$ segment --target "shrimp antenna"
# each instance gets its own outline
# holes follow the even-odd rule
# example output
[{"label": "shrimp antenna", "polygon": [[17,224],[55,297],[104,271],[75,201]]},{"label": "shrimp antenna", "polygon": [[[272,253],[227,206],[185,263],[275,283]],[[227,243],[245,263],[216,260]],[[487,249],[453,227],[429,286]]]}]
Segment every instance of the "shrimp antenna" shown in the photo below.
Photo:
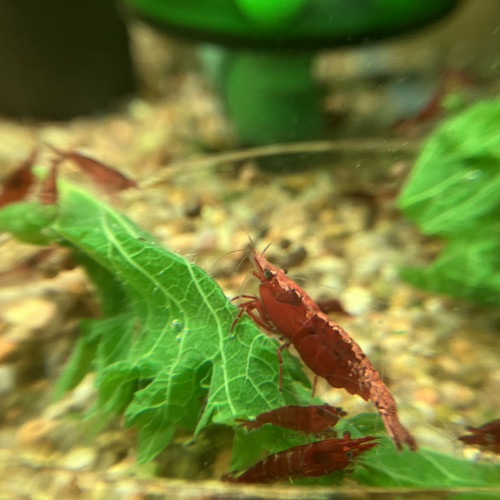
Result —
[{"label": "shrimp antenna", "polygon": [[[212,267],[212,270],[210,271],[210,275],[214,276],[214,271],[219,263],[226,257],[235,253],[243,252],[246,250],[242,249],[238,249],[226,253],[220,257],[216,260]],[[243,258],[238,265],[237,271],[241,265],[241,262],[245,259]]]},{"label": "shrimp antenna", "polygon": [[[233,250],[225,253],[216,260],[211,269],[210,273],[213,277],[215,270],[218,265],[223,259],[232,254],[241,252],[244,253],[246,249],[236,249],[238,250]],[[230,221],[236,223],[237,227],[243,227],[243,224],[233,215],[230,219]],[[247,235],[251,242],[251,239],[246,230],[243,229]],[[238,265],[237,269],[238,271],[241,265],[241,261]]]},{"label": "shrimp antenna", "polygon": [[262,255],[264,255],[268,249],[274,242],[275,238],[276,240],[276,235],[265,247],[262,252]]},{"label": "shrimp antenna", "polygon": [[249,233],[245,231],[249,240],[250,246],[250,248],[253,250],[251,251],[255,251],[255,244],[250,234],[251,233]]},{"label": "shrimp antenna", "polygon": [[288,226],[283,228],[276,234],[275,234],[271,240],[266,246],[261,253],[263,256],[265,253],[268,249],[277,239],[280,235],[291,227],[293,227],[290,225]]}]

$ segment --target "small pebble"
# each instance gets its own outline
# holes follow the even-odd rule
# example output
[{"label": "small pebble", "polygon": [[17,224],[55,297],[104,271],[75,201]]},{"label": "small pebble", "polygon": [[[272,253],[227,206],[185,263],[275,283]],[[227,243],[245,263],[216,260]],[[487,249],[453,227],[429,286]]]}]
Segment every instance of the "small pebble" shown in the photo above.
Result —
[{"label": "small pebble", "polygon": [[19,344],[15,342],[0,337],[0,362],[4,362],[9,360],[14,355],[18,348]]},{"label": "small pebble", "polygon": [[184,209],[184,213],[187,217],[194,218],[200,216],[203,206],[202,202],[199,198],[195,198],[195,199],[189,201],[185,207]]},{"label": "small pebble", "polygon": [[370,291],[364,288],[357,286],[352,286],[345,289],[340,296],[340,300],[343,307],[348,313],[355,316],[363,314],[369,311],[373,305],[373,298]]},{"label": "small pebble", "polygon": [[0,367],[0,395],[8,393],[15,389],[16,381],[16,370],[15,365],[9,364],[2,364]]},{"label": "small pebble", "polygon": [[96,389],[94,383],[94,374],[88,374],[74,389],[67,393],[60,399],[54,402],[45,409],[44,416],[49,419],[55,419],[66,415],[72,411],[83,412],[91,406],[96,396]]},{"label": "small pebble", "polygon": [[286,269],[294,267],[300,265],[307,257],[307,251],[303,246],[299,246],[283,258],[280,263],[282,267]]},{"label": "small pebble", "polygon": [[17,441],[24,444],[34,444],[42,441],[49,440],[49,435],[57,426],[56,422],[52,420],[43,417],[39,417],[31,420],[21,425],[17,431],[16,436]]},{"label": "small pebble", "polygon": [[440,391],[444,400],[450,407],[461,408],[466,407],[475,401],[476,395],[474,391],[469,387],[456,383],[455,381],[450,380],[440,382]]},{"label": "small pebble", "polygon": [[96,460],[97,452],[94,448],[88,447],[76,447],[69,452],[61,459],[60,464],[63,467],[74,470],[78,470],[87,469],[91,468],[94,464]]},{"label": "small pebble", "polygon": [[450,340],[449,346],[450,348],[450,353],[457,362],[462,363],[475,363],[477,359],[478,354],[478,350],[476,345],[472,341],[457,337]]},{"label": "small pebble", "polygon": [[9,340],[23,340],[31,336],[30,331],[48,328],[51,323],[56,319],[57,311],[57,306],[54,302],[40,298],[28,298],[24,299],[20,299],[10,304],[2,314],[5,321],[14,325],[21,324],[24,328],[16,333],[16,339]]},{"label": "small pebble", "polygon": [[435,405],[439,401],[440,397],[438,392],[432,387],[421,387],[416,390],[413,395],[416,401],[422,402],[428,405]]},{"label": "small pebble", "polygon": [[212,228],[206,228],[200,231],[199,231],[196,237],[196,254],[202,254],[213,251],[217,248],[217,232]]},{"label": "small pebble", "polygon": [[288,238],[282,238],[279,243],[279,247],[284,250],[288,249],[292,244],[292,241]]}]

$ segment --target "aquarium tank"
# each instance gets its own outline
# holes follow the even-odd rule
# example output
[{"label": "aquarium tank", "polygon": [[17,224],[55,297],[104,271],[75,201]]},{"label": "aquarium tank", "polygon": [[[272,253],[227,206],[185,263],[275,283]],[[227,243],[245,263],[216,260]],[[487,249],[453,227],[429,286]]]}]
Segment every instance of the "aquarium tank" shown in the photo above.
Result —
[{"label": "aquarium tank", "polygon": [[[96,9],[85,19],[49,0],[24,23],[21,13],[8,12],[22,43],[17,66],[31,75],[20,85],[0,81],[0,319],[1,490],[12,497],[276,498],[497,498],[500,491],[500,379],[498,370],[500,270],[499,196],[500,116],[497,27],[500,5],[496,0],[472,1],[324,0],[193,0],[189,2],[154,0],[104,2],[114,21]],[[98,82],[123,81],[125,87],[98,100],[95,86],[61,76],[56,91],[42,75],[58,74],[52,62],[61,57],[71,64],[102,61],[90,74]],[[42,49],[27,42],[46,15],[72,40]],[[120,26],[119,46],[86,44],[94,26]],[[44,99],[47,90],[61,96],[61,103]],[[96,105],[79,107],[82,99]]]}]

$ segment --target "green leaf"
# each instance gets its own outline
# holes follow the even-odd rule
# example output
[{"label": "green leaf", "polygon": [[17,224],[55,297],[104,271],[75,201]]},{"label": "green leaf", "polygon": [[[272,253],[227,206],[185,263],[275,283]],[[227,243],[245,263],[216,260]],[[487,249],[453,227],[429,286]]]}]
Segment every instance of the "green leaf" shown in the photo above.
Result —
[{"label": "green leaf", "polygon": [[356,467],[352,477],[363,484],[373,486],[401,487],[436,488],[481,487],[498,487],[500,483],[500,465],[486,462],[475,462],[458,458],[433,450],[422,448],[414,452],[407,449],[398,452],[389,438],[381,438],[381,445],[367,452],[362,459],[363,467]]},{"label": "green leaf", "polygon": [[21,202],[4,206],[0,211],[0,232],[10,232],[19,240],[23,242],[37,244],[48,244],[54,239],[47,228],[57,215],[57,208],[53,205],[44,205],[34,202]]},{"label": "green leaf", "polygon": [[439,257],[431,264],[425,268],[404,268],[400,270],[401,277],[413,285],[439,293],[447,294],[488,304],[498,304],[500,297],[500,234],[488,233],[480,239],[459,237],[448,242]]},{"label": "green leaf", "polygon": [[[386,436],[378,436],[380,445],[362,455],[360,462],[364,466],[355,468],[352,478],[368,486],[437,488],[480,487],[500,487],[500,464],[493,464],[470,461],[425,448],[420,448],[416,451],[411,451],[406,448],[401,451],[397,450],[392,441]],[[382,429],[382,423],[379,415],[374,413],[364,413],[349,419],[342,419],[338,424],[339,432],[348,430],[354,438],[365,435],[372,428],[371,434],[377,435]]]},{"label": "green leaf", "polygon": [[89,361],[95,357],[101,338],[102,332],[98,329],[94,332],[92,328],[92,320],[84,320],[80,323],[81,337],[73,349],[72,354],[62,373],[57,382],[54,394],[54,399],[58,399],[62,397],[64,393],[73,388],[83,379],[85,375],[91,371],[93,367]]},{"label": "green leaf", "polygon": [[401,451],[397,450],[392,441],[385,435],[379,435],[383,430],[383,424],[378,413],[363,413],[348,419],[341,419],[337,426],[339,433],[349,431],[353,437],[372,435],[377,436],[380,445],[362,455],[360,462],[361,466],[354,469],[352,478],[363,484],[371,486],[397,487],[438,488],[483,487],[500,487],[500,463],[474,462],[425,448],[420,448],[416,451],[411,451],[406,448]]},{"label": "green leaf", "polygon": [[500,213],[500,135],[497,130],[500,119],[500,99],[492,101],[484,101],[444,123],[427,142],[398,200],[399,207],[411,218],[416,220],[424,233],[448,235],[454,233],[475,232],[485,224],[495,223]]},{"label": "green leaf", "polygon": [[[137,426],[139,433],[139,461],[149,461],[166,446],[178,426],[196,433],[211,423],[231,424],[235,418],[244,418],[282,405],[303,402],[304,395],[298,396],[296,378],[302,383],[308,383],[297,359],[287,355],[283,375],[283,392],[278,389],[279,363],[276,355],[277,341],[262,333],[249,318],[244,317],[230,330],[238,309],[229,302],[216,282],[199,267],[160,246],[146,233],[125,217],[78,188],[66,183],[59,183],[60,199],[57,214],[30,228],[34,236],[48,234],[55,240],[72,247],[99,290],[104,318],[85,321],[81,338],[57,388],[58,393],[72,387],[90,370],[96,370],[98,397],[96,411],[103,415],[124,412],[126,426]],[[18,220],[3,219],[3,229],[12,231],[28,223],[36,206],[23,206],[17,208]]]},{"label": "green leaf", "polygon": [[447,243],[439,259],[425,269],[410,268],[402,270],[402,276],[415,285],[437,292],[495,305],[500,300],[500,201],[500,139],[498,124],[500,120],[500,99],[482,102],[444,123],[427,142],[398,200],[398,204],[405,214],[415,221],[424,234],[443,236]]},{"label": "green leaf", "polygon": [[[416,451],[404,450],[398,451],[391,440],[385,435],[384,425],[378,413],[362,413],[349,418],[342,418],[334,428],[339,436],[348,431],[353,438],[370,435],[374,435],[380,444],[362,455],[357,462],[360,466],[354,467],[351,478],[364,485],[383,487],[450,488],[471,487],[500,487],[500,464],[476,462],[458,458],[425,448],[421,448]],[[254,463],[271,453],[275,453],[289,447],[309,442],[311,438],[292,434],[288,430],[272,425],[266,425],[254,431],[237,430],[235,438],[234,453],[231,469],[236,470]],[[319,478],[295,481],[299,484],[338,484],[344,475],[335,473]]]}]

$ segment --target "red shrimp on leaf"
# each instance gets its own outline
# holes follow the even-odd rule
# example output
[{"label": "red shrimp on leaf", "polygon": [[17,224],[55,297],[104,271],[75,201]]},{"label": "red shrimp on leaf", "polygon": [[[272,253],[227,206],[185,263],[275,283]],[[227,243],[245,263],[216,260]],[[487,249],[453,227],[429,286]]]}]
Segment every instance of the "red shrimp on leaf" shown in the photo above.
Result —
[{"label": "red shrimp on leaf", "polygon": [[346,432],[342,438],[332,438],[296,446],[281,451],[270,455],[243,472],[235,471],[221,477],[223,481],[243,483],[267,483],[305,477],[319,476],[350,467],[361,454],[378,445],[374,436],[369,436],[352,439]]},{"label": "red shrimp on leaf", "polygon": [[268,330],[280,334],[286,341],[277,350],[280,366],[280,380],[281,382],[282,363],[281,350],[293,344],[305,364],[318,376],[325,378],[332,387],[345,389],[352,394],[357,394],[367,401],[371,400],[377,408],[388,432],[398,449],[402,449],[402,444],[407,444],[414,451],[417,447],[416,440],[399,421],[396,402],[379,374],[361,348],[349,335],[345,330],[327,317],[309,295],[280,269],[269,263],[263,255],[253,250],[252,257],[255,267],[253,275],[260,280],[259,291],[260,297],[247,295],[235,297],[249,299],[239,304],[240,310],[233,325],[245,311],[258,325]]},{"label": "red shrimp on leaf", "polygon": [[248,430],[256,429],[267,423],[276,425],[300,432],[309,433],[320,433],[331,427],[335,426],[341,417],[348,414],[340,408],[331,406],[327,404],[322,405],[312,405],[308,406],[288,405],[261,413],[254,420],[240,419],[236,420]]},{"label": "red shrimp on leaf", "polygon": [[486,451],[490,451],[497,454],[500,454],[500,419],[496,419],[486,423],[479,427],[466,426],[466,428],[471,434],[461,436],[457,438],[467,445],[474,445],[478,446]]}]

